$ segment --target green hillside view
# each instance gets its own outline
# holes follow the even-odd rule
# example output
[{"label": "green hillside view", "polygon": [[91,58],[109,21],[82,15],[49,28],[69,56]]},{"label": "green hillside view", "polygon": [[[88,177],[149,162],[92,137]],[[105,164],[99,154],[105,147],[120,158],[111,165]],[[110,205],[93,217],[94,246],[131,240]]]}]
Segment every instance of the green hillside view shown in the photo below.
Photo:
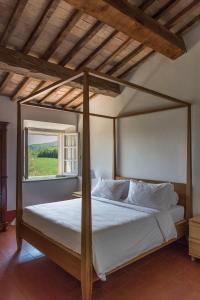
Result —
[{"label": "green hillside view", "polygon": [[42,176],[57,175],[58,173],[58,146],[57,141],[54,142],[38,144],[32,144],[28,146],[28,156],[29,154],[28,161],[28,167],[29,177],[36,176]]}]

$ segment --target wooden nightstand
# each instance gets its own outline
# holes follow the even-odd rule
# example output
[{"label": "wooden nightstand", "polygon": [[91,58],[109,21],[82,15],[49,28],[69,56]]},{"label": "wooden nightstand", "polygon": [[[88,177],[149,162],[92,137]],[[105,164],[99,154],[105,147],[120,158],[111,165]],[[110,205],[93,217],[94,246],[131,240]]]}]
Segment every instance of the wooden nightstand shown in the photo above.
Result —
[{"label": "wooden nightstand", "polygon": [[77,192],[73,192],[72,195],[74,197],[78,198],[82,198],[82,191],[75,191]]},{"label": "wooden nightstand", "polygon": [[195,258],[200,258],[200,216],[198,216],[191,218],[189,221],[189,255],[190,255],[192,260],[195,260]]}]

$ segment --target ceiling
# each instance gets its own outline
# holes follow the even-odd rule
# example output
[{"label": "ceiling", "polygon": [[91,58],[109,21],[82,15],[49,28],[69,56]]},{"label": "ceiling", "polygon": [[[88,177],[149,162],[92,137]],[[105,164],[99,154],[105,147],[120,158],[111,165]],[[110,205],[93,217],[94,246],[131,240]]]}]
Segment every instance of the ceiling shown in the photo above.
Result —
[{"label": "ceiling", "polygon": [[[152,55],[156,53],[152,48],[140,43],[124,33],[119,31],[112,27],[76,8],[63,0],[20,0],[16,1],[12,0],[0,0],[0,45],[43,60],[74,70],[78,70],[84,67],[88,67],[116,77],[125,78],[135,71],[138,68]],[[148,0],[144,1],[140,0],[129,0],[129,5],[134,5],[157,22],[172,32],[180,36],[193,27],[199,21],[200,11],[200,1],[181,0]],[[50,85],[52,81],[41,80],[10,72],[0,71],[0,93],[9,97],[13,101],[23,98],[40,89]],[[70,87],[65,85],[36,98],[36,101],[41,104],[47,104],[46,103],[65,108],[79,108],[82,103],[82,90],[76,87]],[[90,92],[91,100],[97,93]]]}]

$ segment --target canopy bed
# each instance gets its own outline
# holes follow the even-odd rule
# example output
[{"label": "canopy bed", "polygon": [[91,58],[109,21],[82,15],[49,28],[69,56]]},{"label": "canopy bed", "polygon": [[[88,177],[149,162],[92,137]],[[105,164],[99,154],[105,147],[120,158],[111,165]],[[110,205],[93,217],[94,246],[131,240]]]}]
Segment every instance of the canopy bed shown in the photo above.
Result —
[{"label": "canopy bed", "polygon": [[[100,278],[105,280],[105,276],[112,273],[125,266],[150,254],[184,236],[187,230],[188,219],[192,216],[192,179],[191,148],[191,104],[187,102],[160,93],[140,86],[130,82],[87,69],[83,71],[77,72],[74,76],[66,80],[57,82],[23,99],[18,102],[18,127],[17,168],[17,196],[16,200],[17,212],[17,229],[16,234],[18,249],[21,249],[22,238],[26,240],[45,254],[62,268],[81,281],[82,293],[82,300],[88,300],[92,299],[92,290],[93,282]],[[139,115],[174,109],[186,107],[187,111],[187,183],[173,183],[175,192],[179,194],[179,200],[178,204],[184,208],[184,212],[175,213],[171,213],[174,219],[173,224],[177,234],[164,237],[165,233],[161,230],[158,235],[154,235],[156,240],[160,234],[159,240],[152,244],[142,250],[134,252],[134,255],[129,253],[122,257],[119,263],[107,261],[106,263],[102,259],[105,255],[107,249],[101,249],[102,243],[100,240],[106,239],[108,242],[110,233],[113,238],[113,243],[119,243],[119,236],[124,237],[123,232],[126,232],[127,240],[124,240],[124,245],[130,242],[130,238],[128,234],[133,228],[133,223],[141,228],[141,235],[143,228],[140,221],[148,223],[145,228],[152,226],[151,232],[156,232],[163,225],[161,219],[164,217],[167,223],[167,216],[151,210],[133,208],[128,204],[121,203],[93,197],[91,206],[90,149],[90,116],[112,119],[113,125],[113,179],[118,180],[128,180],[116,173],[117,167],[117,135],[116,124],[119,119]],[[82,199],[62,201],[62,204],[52,203],[45,206],[41,205],[25,208],[23,213],[22,196],[22,155],[21,110],[22,105],[38,106],[45,109],[54,109],[63,110],[63,108],[37,103],[33,101],[36,96],[46,91],[50,91],[68,82],[78,78],[82,78],[83,88],[83,111],[64,109],[72,112],[83,115],[83,134],[82,157]],[[91,113],[89,110],[89,95],[90,83],[98,79],[105,81],[112,82],[147,93],[147,94],[156,96],[174,104],[164,108],[160,108],[124,114],[115,117]],[[63,213],[65,205],[67,208],[71,207],[71,212],[80,216],[79,220],[74,221],[73,215],[66,214],[66,222],[64,221],[65,215],[61,216],[62,220],[56,229],[55,225],[57,217],[49,213],[47,218],[42,218],[44,211],[60,209]],[[108,222],[107,211],[111,213],[115,213],[116,216],[121,214],[121,224],[115,223],[115,218]],[[49,234],[49,226],[54,226],[52,232],[54,231],[54,235]],[[66,243],[63,239],[70,235],[72,239]],[[161,183],[161,181],[143,180],[150,183]],[[116,241],[114,241],[116,227],[120,234],[116,235]],[[62,225],[68,221],[68,226]],[[94,205],[94,214],[91,212]],[[64,226],[66,231],[62,234]],[[73,246],[72,243],[73,238],[75,242]],[[98,225],[96,220],[100,220]],[[101,267],[105,263],[105,268]],[[92,224],[92,215],[94,219]],[[77,240],[81,242],[76,244]]]}]

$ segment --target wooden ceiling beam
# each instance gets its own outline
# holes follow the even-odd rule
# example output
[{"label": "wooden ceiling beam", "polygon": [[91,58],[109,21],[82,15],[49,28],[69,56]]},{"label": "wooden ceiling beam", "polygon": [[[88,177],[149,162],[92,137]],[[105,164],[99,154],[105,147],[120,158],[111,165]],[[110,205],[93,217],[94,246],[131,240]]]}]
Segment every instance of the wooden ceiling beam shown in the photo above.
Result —
[{"label": "wooden ceiling beam", "polygon": [[[200,1],[198,0],[199,1],[194,1],[189,5],[183,9],[183,10],[178,13],[165,24],[166,27],[171,28],[174,26],[177,19],[181,18],[181,19],[186,17],[187,16],[189,12],[195,8],[198,3],[200,4]],[[122,78],[126,76],[134,69],[144,62],[144,61],[155,53],[155,51],[153,51],[143,57],[142,59],[131,66],[119,76]],[[177,32],[178,36],[179,35],[186,30],[188,26],[190,26],[197,21],[198,17],[196,17],[193,19]],[[181,0],[176,0],[178,1],[175,1],[169,6],[170,10],[173,6],[178,4]],[[166,14],[166,11],[165,12]]]},{"label": "wooden ceiling beam", "polygon": [[[109,70],[107,73],[111,75],[117,71],[117,70],[121,68],[138,54],[145,49],[144,45],[140,45],[130,53]],[[153,15],[153,18],[158,19],[161,17],[164,11],[173,5],[174,5],[174,0],[171,0],[163,6],[157,13]]]},{"label": "wooden ceiling beam", "polygon": [[[174,21],[177,18],[185,16],[188,12],[189,11],[194,7],[194,3],[193,3],[188,6],[183,10],[177,14],[173,18],[169,20],[165,26],[169,28],[172,28],[174,25]],[[152,50],[149,54],[145,55],[142,59],[130,67],[120,75],[120,78],[127,75],[127,74],[131,72],[134,68],[142,63],[154,53],[155,51]],[[158,19],[163,16],[166,12],[166,6],[167,4],[169,9],[170,9],[175,5],[176,5],[181,1],[179,0],[177,1],[171,1],[166,4],[165,6],[165,10],[163,10],[163,8],[156,14],[152,17]],[[115,71],[115,73],[118,69],[123,67],[128,61],[129,55],[131,60],[134,56],[134,52],[133,51],[133,56],[132,58],[131,53],[116,65],[113,67],[113,71]],[[111,69],[109,74],[113,74],[112,69]],[[141,51],[143,50],[142,48]],[[195,4],[196,6],[196,3]],[[179,35],[179,32],[178,33]]]},{"label": "wooden ceiling beam", "polygon": [[182,1],[183,0],[171,0],[168,2],[159,9],[158,12],[153,15],[153,18],[156,20],[160,19],[163,15],[167,15],[165,14],[171,11],[169,10],[173,10],[171,9],[176,6],[178,3]]},{"label": "wooden ceiling beam", "polygon": [[[164,15],[171,9],[178,4],[181,0],[175,0],[177,1],[171,0],[162,7],[161,8],[157,13],[153,15],[153,18],[158,19]],[[151,52],[147,54],[140,60],[131,66],[121,74],[120,74],[119,78],[123,78],[127,76],[131,71],[137,67],[142,64],[150,57],[154,54],[155,54],[155,51],[152,50]],[[198,16],[194,18],[187,24],[176,33],[179,34],[180,34],[185,31],[189,27],[196,23],[196,22],[200,20],[200,16]],[[184,16],[182,15],[187,14],[188,10],[188,8],[185,8],[184,10],[184,14],[183,13],[179,13],[174,17]],[[75,108],[79,108],[82,104],[82,101],[81,103],[75,106]],[[99,94],[93,94],[92,96],[93,98],[97,96]],[[102,68],[98,69],[98,67],[96,70],[100,71],[101,69]],[[171,24],[170,26],[172,26],[173,22],[172,23],[169,21]],[[119,66],[121,65],[122,67],[122,64],[119,64]],[[141,51],[143,50],[142,48]]]},{"label": "wooden ceiling beam", "polygon": [[[141,52],[145,47],[142,45],[139,46],[135,49],[123,59],[114,66],[107,72],[105,73],[111,75],[114,73],[120,68],[124,65],[131,59]],[[98,66],[95,70],[100,71],[103,64],[101,64],[99,68]],[[80,97],[78,96],[73,99],[73,101],[77,99],[78,98]],[[122,47],[123,49],[125,48],[123,47]],[[126,45],[126,42],[125,43]]]},{"label": "wooden ceiling beam", "polygon": [[64,108],[67,108],[69,105],[70,104],[73,102],[82,95],[83,95],[83,94],[82,90],[80,93],[75,96],[66,103],[65,102]]},{"label": "wooden ceiling beam", "polygon": [[[69,52],[59,63],[59,64],[63,66],[67,64],[84,45],[91,39],[92,39],[97,32],[101,30],[104,25],[101,22],[97,21],[91,28],[75,45]],[[59,45],[63,40],[68,32],[70,32],[75,24],[79,20],[83,13],[81,12],[75,11],[72,15],[70,19],[65,25],[60,32],[57,37],[52,43],[45,53],[42,58],[47,59],[49,59],[51,55],[54,51],[56,49],[53,45]],[[20,95],[26,86],[26,84],[23,88],[23,85],[17,92],[14,96],[14,100]],[[44,100],[44,103],[47,97],[45,97],[41,100]],[[50,92],[48,96],[51,94]]]},{"label": "wooden ceiling beam", "polygon": [[115,73],[117,70],[121,68],[137,55],[146,48],[145,47],[144,45],[140,45],[137,47],[126,56],[120,61],[111,68],[107,73],[107,74],[111,75]]},{"label": "wooden ceiling beam", "polygon": [[[23,12],[28,0],[18,0],[15,5],[13,9],[12,13],[6,26],[0,38],[0,45],[5,46],[7,43],[11,34],[15,28],[20,17]],[[6,73],[4,76],[3,80],[1,82],[0,91],[2,91],[4,89],[8,82],[12,77],[9,73]]]},{"label": "wooden ceiling beam", "polygon": [[102,28],[105,25],[99,21],[97,21],[84,35],[72,48],[61,60],[59,63],[60,65],[64,66],[77,54],[79,50],[87,44]]},{"label": "wooden ceiling beam", "polygon": [[[55,0],[51,0],[47,5],[43,13],[32,32],[22,49],[22,52],[26,54],[31,50],[31,48],[34,44],[46,25],[52,15],[59,4],[59,1]],[[8,73],[5,77],[0,89],[3,90],[3,89],[8,83],[11,79],[14,74],[10,73]],[[25,82],[24,79],[23,82]]]},{"label": "wooden ceiling beam", "polygon": [[64,80],[59,80],[53,83],[48,86],[41,89],[24,98],[20,100],[21,103],[25,103],[28,102],[45,93],[56,89],[61,86],[65,85],[65,84],[75,80],[81,77],[82,77],[83,74],[80,72],[74,72],[72,76],[71,74],[67,76],[66,77]]},{"label": "wooden ceiling beam", "polygon": [[118,34],[118,31],[114,30],[98,47],[85,59],[79,64],[78,69],[80,69],[84,67],[90,63],[98,54],[112,39],[113,38]]},{"label": "wooden ceiling beam", "polygon": [[169,29],[170,28],[174,27],[178,22],[184,21],[184,20],[187,16],[188,15],[190,14],[200,7],[200,0],[194,0],[192,3],[187,6],[172,18],[167,22],[165,26]]},{"label": "wooden ceiling beam", "polygon": [[[88,65],[98,54],[103,48],[104,47],[111,41],[113,37],[117,35],[118,31],[115,30],[95,49],[92,52],[86,59],[81,62],[75,70],[79,70]],[[45,102],[52,93],[50,93],[46,95],[40,102]],[[67,92],[65,96],[69,95],[70,93],[74,91],[73,87],[71,90]],[[62,99],[55,103],[57,104],[61,103],[63,101],[63,97]],[[76,100],[76,95],[75,98]]]},{"label": "wooden ceiling beam", "polygon": [[[55,102],[52,104],[57,105],[58,105],[64,101],[66,99],[67,99],[69,94],[74,90],[76,89],[74,88],[72,88],[68,91],[60,98]],[[44,97],[42,100],[43,100],[42,103],[46,102],[45,101]]]},{"label": "wooden ceiling beam", "polygon": [[[70,74],[72,77],[75,71],[46,61],[35,57],[24,54],[20,52],[16,51],[0,46],[0,69],[3,71],[16,73],[27,77],[31,77],[42,80],[49,81],[65,80]],[[98,82],[91,82],[91,91],[97,91],[103,94],[115,96],[120,93],[120,89],[118,85],[114,84],[111,85],[104,80],[103,82],[102,80]],[[82,81],[78,79],[69,83],[69,86],[80,88],[82,88]]]},{"label": "wooden ceiling beam", "polygon": [[199,15],[195,17],[191,20],[191,21],[186,24],[185,25],[185,26],[181,28],[178,32],[178,34],[182,34],[186,32],[187,30],[200,21],[200,15]]},{"label": "wooden ceiling beam", "polygon": [[145,10],[149,8],[155,1],[156,0],[147,0],[143,2],[139,7],[141,10]]},{"label": "wooden ceiling beam", "polygon": [[[83,36],[82,41],[78,42],[62,60],[61,60],[60,64],[64,66],[65,64],[66,66],[66,62],[69,62],[79,50],[80,44],[82,48],[86,43],[88,43],[97,33],[97,32],[101,30],[103,26],[103,24],[99,22],[98,22]],[[100,50],[119,32],[115,31],[109,35],[89,56],[79,64],[76,70],[78,70],[84,67],[96,57],[100,51]],[[62,102],[64,98],[72,92],[73,92],[75,88],[73,88],[65,94],[56,104],[58,104]],[[44,103],[53,92],[52,93],[48,93],[39,103]]]},{"label": "wooden ceiling beam", "polygon": [[[74,10],[72,14],[60,31],[56,37],[45,52],[42,57],[42,59],[44,59],[48,60],[55,51],[59,45],[63,42],[66,37],[66,36],[72,29],[79,20],[83,14],[82,12],[75,10]],[[17,99],[23,92],[30,83],[31,83],[32,79],[30,78],[26,78],[23,82],[23,84],[21,84],[11,99],[13,101],[17,100]],[[58,5],[60,3],[56,0],[55,0],[55,3],[56,1]],[[48,14],[49,14],[47,10],[46,12]],[[44,83],[45,82],[41,83],[44,84]]]},{"label": "wooden ceiling beam", "polygon": [[1,94],[4,88],[5,88],[7,84],[12,78],[13,74],[11,73],[6,73],[4,76],[3,80],[1,81],[0,88],[0,89]]},{"label": "wooden ceiling beam", "polygon": [[85,1],[81,0],[64,0],[79,9],[81,9],[85,12],[117,30],[122,32],[132,38],[157,51],[170,58],[175,59],[183,54],[186,50],[184,42],[181,38],[172,33],[163,26],[161,25],[146,14],[142,12],[142,10],[133,5],[130,5],[127,1],[115,0],[95,0],[97,1],[89,0]]},{"label": "wooden ceiling beam", "polygon": [[152,56],[155,52],[153,49],[151,52],[147,54],[141,59],[132,65],[126,70],[121,74],[120,74],[119,78],[123,78],[127,76],[131,71],[140,65],[145,62],[145,60]]},{"label": "wooden ceiling beam", "polygon": [[53,54],[58,47],[65,39],[67,35],[73,28],[83,15],[83,12],[78,10],[74,10],[74,11],[69,19],[60,31],[57,36],[56,39],[54,39],[50,45],[47,50],[42,57],[43,59],[48,60]]},{"label": "wooden ceiling beam", "polygon": [[61,1],[55,0],[50,0],[45,9],[44,10],[44,11],[36,25],[28,39],[23,47],[22,52],[26,54],[28,54],[30,51],[32,47],[44,29],[48,22],[51,17],[55,11],[58,6],[60,2]]},{"label": "wooden ceiling beam", "polygon": [[18,21],[19,21],[20,17],[23,12],[26,5],[28,1],[29,0],[17,0],[16,3],[15,7],[14,7],[11,15],[5,29],[0,38],[0,45],[5,46],[12,32],[15,28]]},{"label": "wooden ceiling beam", "polygon": [[[83,103],[81,100],[81,102],[74,106],[73,105],[73,109],[75,109],[79,108],[82,104]],[[95,93],[91,95],[90,95],[89,99],[91,100],[97,96],[99,94]]]},{"label": "wooden ceiling beam", "polygon": [[131,40],[133,39],[129,38],[119,46],[114,52],[99,65],[96,69],[96,70],[100,71],[115,57],[121,53],[119,52],[122,52],[125,48],[129,46],[129,44],[133,41]]},{"label": "wooden ceiling beam", "polygon": [[[132,59],[145,49],[144,45],[143,44],[139,46],[130,53],[115,65],[106,73],[110,75],[111,75],[118,71],[118,70],[124,66]],[[167,3],[156,13],[151,17],[158,20],[159,20],[161,16],[167,12],[170,7],[170,9],[176,4],[176,6],[179,1],[180,3],[180,0],[176,1],[172,0]],[[153,49],[150,53],[150,55],[149,54],[145,55],[144,60],[143,59],[142,57],[141,62],[145,62],[143,61],[149,57],[149,56],[154,53]],[[137,66],[140,64],[136,62],[134,65]]]}]

